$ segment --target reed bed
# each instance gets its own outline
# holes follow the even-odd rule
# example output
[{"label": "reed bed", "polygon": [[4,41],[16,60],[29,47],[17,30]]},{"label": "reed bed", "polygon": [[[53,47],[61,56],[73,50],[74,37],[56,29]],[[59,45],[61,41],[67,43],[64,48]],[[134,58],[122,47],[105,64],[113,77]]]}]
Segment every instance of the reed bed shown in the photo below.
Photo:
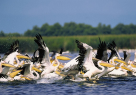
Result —
[{"label": "reed bed", "polygon": [[[99,42],[99,38],[101,38],[101,40],[106,42],[108,44],[110,42],[115,41],[117,45],[118,49],[135,49],[136,47],[136,35],[96,35],[94,36],[59,36],[45,37],[44,35],[43,39],[48,47],[49,47],[50,51],[57,50],[55,51],[59,51],[61,47],[62,48],[66,51],[68,50],[71,51],[78,51],[78,49],[76,45],[75,40],[79,40],[80,41],[88,44],[94,48],[95,49],[97,49]],[[34,52],[38,47],[36,43],[34,41],[34,37],[0,37],[0,53],[5,53],[9,48],[11,43],[16,40],[18,39],[20,44],[19,43],[19,48],[20,52],[29,52],[27,53],[32,52]]]}]

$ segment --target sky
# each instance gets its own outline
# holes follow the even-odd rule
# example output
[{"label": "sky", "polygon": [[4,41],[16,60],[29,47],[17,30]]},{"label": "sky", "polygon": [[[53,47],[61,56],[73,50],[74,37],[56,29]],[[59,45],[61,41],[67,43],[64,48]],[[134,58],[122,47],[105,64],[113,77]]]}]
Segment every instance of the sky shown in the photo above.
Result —
[{"label": "sky", "polygon": [[95,27],[100,23],[107,25],[111,25],[112,28],[116,26],[117,24],[122,23],[126,25],[131,24],[131,23],[136,25],[136,0],[0,0],[0,31],[2,31],[5,33],[14,33],[16,32],[22,34],[29,29],[31,30],[36,24],[40,28],[43,24],[47,23],[50,25],[52,25],[56,23],[60,23],[63,27],[64,23],[74,22],[78,24],[78,23],[82,23],[86,24],[91,25]]}]

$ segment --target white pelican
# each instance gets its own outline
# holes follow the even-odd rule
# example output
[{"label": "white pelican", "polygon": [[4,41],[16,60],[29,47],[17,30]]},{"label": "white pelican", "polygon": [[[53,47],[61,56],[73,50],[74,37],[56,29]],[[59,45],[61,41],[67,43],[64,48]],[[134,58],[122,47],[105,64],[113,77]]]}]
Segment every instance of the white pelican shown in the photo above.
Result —
[{"label": "white pelican", "polygon": [[[10,65],[14,65],[16,67],[20,65],[20,63],[17,56],[21,56],[19,57],[23,56],[18,52],[19,45],[19,41],[17,40],[13,42],[10,47],[8,52],[5,53],[3,58],[2,59],[4,62],[10,64]],[[2,70],[1,74],[7,74],[11,72],[13,72],[11,71],[15,68],[5,67],[3,67],[3,72]],[[14,63],[16,60],[17,64],[15,65]]]},{"label": "white pelican", "polygon": [[117,57],[113,57],[110,61],[111,64],[116,65],[116,70],[115,68],[112,72],[108,73],[108,75],[116,77],[125,77],[130,75],[129,72],[133,72],[133,70],[132,69],[128,67],[128,63],[126,63],[126,62],[122,60]]},{"label": "white pelican", "polygon": [[[40,78],[40,75],[38,74],[42,72],[40,70],[35,70],[35,69],[38,69],[34,67],[33,63],[30,60],[25,61],[25,64],[23,65],[21,67],[16,70],[23,70],[19,73],[22,74],[25,77],[32,79],[32,80],[36,80]],[[40,72],[38,73],[38,72]]]},{"label": "white pelican", "polygon": [[[12,65],[8,64],[3,61],[0,61],[0,77],[3,77],[7,78],[8,77],[7,73],[4,72],[8,72],[9,68],[16,68]],[[5,67],[2,67],[3,66]]]},{"label": "white pelican", "polygon": [[14,60],[16,60],[17,62],[17,64],[19,64],[19,60],[18,60],[17,55],[19,55],[18,51],[19,45],[19,41],[17,39],[16,41],[12,43],[8,52],[6,53],[5,54],[2,60],[3,60],[7,63],[12,64],[10,65],[14,65]]},{"label": "white pelican", "polygon": [[[12,72],[12,70],[11,71],[9,71],[9,68],[11,68],[14,69],[15,67],[14,65],[8,64],[3,61],[0,62],[0,81],[5,81],[6,82],[6,81],[13,81],[14,79],[13,77],[11,77],[12,74],[13,76],[20,72],[19,71]],[[4,67],[2,68],[3,65]],[[8,67],[6,68],[6,67]],[[8,68],[8,69],[7,69]],[[8,73],[7,73],[8,72]]]},{"label": "white pelican", "polygon": [[37,38],[33,40],[37,43],[38,47],[39,45],[39,51],[38,49],[39,53],[39,58],[38,59],[41,65],[43,72],[41,74],[42,79],[46,74],[48,74],[53,72],[58,68],[56,67],[55,67],[51,64],[49,54],[49,50],[45,43],[44,42],[41,35],[39,34],[37,34],[36,37]]},{"label": "white pelican", "polygon": [[128,53],[124,52],[124,59],[122,60],[118,52],[117,51],[116,47],[117,49],[117,47],[114,41],[111,42],[113,43],[108,44],[108,49],[111,50],[111,54],[108,60],[109,63],[113,65],[115,65],[116,70],[115,68],[112,72],[108,73],[113,76],[124,76],[128,75],[129,70],[131,73],[132,71],[132,70],[126,66],[129,64],[127,63],[131,55]]},{"label": "white pelican", "polygon": [[[98,45],[97,54],[96,54],[96,58],[99,59],[99,60],[93,59],[93,61],[95,65],[98,65],[98,67],[101,67],[103,69],[103,72],[100,73],[100,74],[96,75],[96,78],[98,78],[98,79],[103,76],[114,70],[116,68],[114,66],[112,68],[111,67],[110,68],[106,66],[101,66],[102,65],[102,63],[106,63],[109,59],[108,59],[107,46],[105,42],[100,40],[100,38],[99,38],[99,42],[101,43]],[[99,60],[102,60],[102,62],[100,61]],[[114,48],[113,46],[110,46]],[[95,61],[98,61],[98,62],[95,62]],[[112,55],[111,56],[112,56]],[[111,57],[110,57],[111,58]],[[104,61],[104,62],[103,62]],[[100,65],[101,64],[101,65]]]},{"label": "white pelican", "polygon": [[27,60],[19,67],[17,67],[9,73],[8,74],[9,78],[7,78],[11,81],[16,80],[36,80],[40,78],[38,71],[39,72],[41,73],[41,71],[34,67],[33,63],[29,60]]},{"label": "white pelican", "polygon": [[[50,55],[50,60],[53,65],[56,66],[54,63],[58,63],[57,64],[59,63],[58,59],[61,60],[70,60],[70,58],[64,56],[67,56],[61,53],[63,53],[63,49],[62,47],[59,53],[55,52],[57,51],[51,51],[53,52],[51,56]],[[61,64],[59,65],[63,65],[65,64]]]},{"label": "white pelican", "polygon": [[[99,66],[98,68],[98,65],[102,65],[101,66],[104,64],[99,64],[99,63],[98,61],[97,66],[93,63],[92,59],[93,51],[92,53],[93,48],[90,46],[84,43],[80,42],[77,40],[76,41],[77,45],[80,50],[79,52],[79,56],[78,56],[69,62],[69,64],[67,63],[62,70],[62,74],[72,75],[71,74],[71,72],[74,77],[74,79],[77,74],[79,75],[76,77],[89,77],[90,80],[93,76],[94,76],[104,71],[104,69]],[[106,65],[105,66],[108,64],[110,66],[114,68],[112,69],[116,68],[114,66],[109,64],[105,62]],[[85,74],[81,75],[78,73],[81,72],[81,71]],[[76,61],[77,58],[77,63]],[[63,73],[64,72],[66,73]]]},{"label": "white pelican", "polygon": [[116,48],[117,48],[117,47],[114,41],[112,41],[112,42],[107,45],[109,46],[107,46],[110,51],[111,49],[111,53],[109,58],[108,61],[109,63],[109,60],[113,58],[115,56],[117,56],[120,60],[121,58]]},{"label": "white pelican", "polygon": [[[106,46],[105,42],[101,42],[101,41],[100,39],[100,43],[97,50],[96,58],[97,58],[106,62],[107,61],[111,64],[115,66],[116,69],[112,69],[112,68],[105,67],[105,72],[104,70],[101,74],[97,75],[98,79],[101,75],[102,76],[109,73],[110,71],[110,74],[114,75],[118,75],[123,76],[124,75],[129,75],[127,73],[128,71],[132,72],[132,70],[122,64],[128,65],[127,64],[127,63],[131,55],[128,53],[124,52],[124,61],[118,58],[121,58],[119,54],[116,49],[116,45],[114,41],[111,42],[113,43],[109,43],[108,46],[108,48],[107,45]],[[107,57],[107,48],[109,49],[111,50],[111,54],[108,60],[107,59],[108,55]],[[117,62],[115,65],[115,61],[119,62],[121,62],[117,64]],[[114,56],[119,56],[117,57]],[[118,74],[117,73],[118,71]]]}]

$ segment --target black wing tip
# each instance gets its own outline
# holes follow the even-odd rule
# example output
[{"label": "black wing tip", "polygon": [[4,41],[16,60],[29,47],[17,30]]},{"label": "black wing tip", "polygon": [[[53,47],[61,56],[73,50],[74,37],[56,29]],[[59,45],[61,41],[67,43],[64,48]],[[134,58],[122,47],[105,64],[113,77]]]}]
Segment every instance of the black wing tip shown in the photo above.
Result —
[{"label": "black wing tip", "polygon": [[101,44],[101,40],[99,36],[99,41]]},{"label": "black wing tip", "polygon": [[12,43],[9,48],[9,50],[3,55],[8,55],[13,52],[17,50],[19,47],[19,40],[18,39],[13,42]]},{"label": "black wing tip", "polygon": [[77,43],[79,43],[79,41],[77,40],[74,41]]},{"label": "black wing tip", "polygon": [[107,45],[105,41],[101,41],[100,36],[99,38],[99,42],[100,42],[98,46],[97,51],[96,58],[101,60],[102,58],[103,57],[104,57],[103,53],[106,51],[107,53]]},{"label": "black wing tip", "polygon": [[56,53],[56,51],[51,51],[52,53],[51,57],[53,57]]},{"label": "black wing tip", "polygon": [[61,48],[60,53],[61,55],[63,51],[63,48]]},{"label": "black wing tip", "polygon": [[112,41],[112,42],[108,44],[108,49],[112,51],[116,48],[116,44],[115,41]]}]

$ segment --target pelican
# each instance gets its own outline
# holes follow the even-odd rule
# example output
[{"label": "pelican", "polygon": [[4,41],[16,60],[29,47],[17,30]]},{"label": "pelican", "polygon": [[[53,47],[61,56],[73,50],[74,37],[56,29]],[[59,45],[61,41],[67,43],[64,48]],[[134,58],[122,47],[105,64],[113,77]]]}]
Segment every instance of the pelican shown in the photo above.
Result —
[{"label": "pelican", "polygon": [[[106,63],[109,59],[108,59],[107,46],[105,42],[100,40],[100,38],[99,38],[99,42],[101,43],[98,45],[97,54],[96,55],[97,60],[93,59],[94,64],[97,65],[97,67],[101,67],[103,69],[103,72],[101,72],[100,74],[96,75],[96,78],[99,79],[101,77],[109,73],[109,72],[113,71],[115,69],[115,66],[112,65],[113,66],[112,69],[111,66],[109,65],[110,67],[108,67],[108,65],[105,65],[105,66],[101,66],[102,65],[102,63]],[[99,60],[102,60],[102,62],[100,61]],[[98,61],[98,62],[95,62]],[[100,59],[98,60],[98,59]],[[112,56],[112,55],[111,55]],[[101,65],[100,64],[101,64]]]},{"label": "pelican", "polygon": [[74,58],[67,63],[65,63],[64,67],[60,69],[60,72],[55,71],[57,72],[56,73],[64,77],[65,78],[69,77],[73,79],[74,80],[76,76],[76,74],[80,73],[79,72],[77,64],[78,66],[78,63],[77,58],[80,56],[78,56]]},{"label": "pelican", "polygon": [[115,65],[115,69],[111,72],[110,71],[109,75],[118,76],[124,76],[128,75],[128,72],[134,72],[129,68],[128,67],[128,63],[127,63],[131,55],[128,53],[124,52],[124,57],[123,61],[122,59],[117,51],[116,47],[117,49],[117,47],[114,41],[112,41],[112,42],[108,44],[108,49],[111,50],[111,54],[108,60],[109,63],[113,65]]},{"label": "pelican", "polygon": [[117,48],[117,47],[114,41],[113,41],[107,45],[108,49],[112,51],[111,52],[109,59],[108,60],[109,63],[109,60],[113,58],[115,56],[119,58],[120,60],[121,58],[116,48]]},{"label": "pelican", "polygon": [[[75,80],[75,77],[85,77],[83,78],[89,77],[90,80],[93,76],[94,76],[104,71],[104,66],[103,68],[104,64],[105,64],[106,64],[105,67],[107,64],[113,69],[115,68],[114,66],[109,64],[108,63],[104,62],[101,61],[97,62],[97,66],[94,64],[92,60],[93,53],[92,49],[93,51],[93,48],[85,43],[79,42],[77,39],[76,41],[77,45],[80,50],[79,51],[79,56],[76,57],[72,60],[66,64],[62,70],[62,74],[71,75],[74,77]],[[83,72],[84,74],[82,75],[79,73]],[[100,63],[105,63],[103,64]]]},{"label": "pelican", "polygon": [[20,66],[15,68],[15,70],[14,68],[10,74],[9,72],[10,80],[36,80],[40,78],[39,72],[40,74],[41,72],[41,71],[35,67],[31,61],[29,60],[28,60],[24,61],[24,63]]},{"label": "pelican", "polygon": [[16,59],[18,65],[19,63],[19,59],[18,61],[17,55],[19,55],[18,49],[19,47],[19,41],[17,39],[16,41],[12,43],[8,52],[6,53],[5,54],[2,60],[3,60],[7,63],[12,64],[10,65],[14,65],[14,60]]},{"label": "pelican", "polygon": [[[81,50],[83,47],[86,51],[85,57],[84,58],[84,62],[82,63],[83,65],[86,69],[86,71],[83,75],[83,77],[89,77],[87,78],[92,79],[92,77],[96,76],[96,75],[101,73],[104,72],[106,73],[107,71],[107,73],[111,71],[109,70],[105,70],[105,66],[109,65],[112,69],[111,69],[112,71],[115,67],[114,66],[109,64],[110,63],[107,63],[100,60],[97,62],[97,66],[96,63],[93,62],[92,56],[92,52],[93,48],[90,46],[84,43],[82,43],[78,41],[76,42],[79,43],[80,46],[78,46]],[[104,66],[103,64],[104,63]]]},{"label": "pelican", "polygon": [[[1,61],[0,64],[0,81],[6,81],[4,82],[9,81],[13,81],[15,76],[16,75],[21,71],[17,71],[13,72],[12,70],[15,68],[16,68],[14,65],[8,64],[3,61]],[[5,67],[11,68],[13,69],[10,71],[8,71],[10,70]],[[1,67],[4,66],[3,68]],[[5,72],[6,72],[6,73],[5,74]],[[8,72],[8,73],[7,74],[7,72]]]},{"label": "pelican", "polygon": [[46,74],[48,74],[54,72],[56,69],[57,71],[57,69],[59,65],[58,63],[58,66],[55,67],[51,64],[49,54],[49,50],[42,38],[43,37],[39,34],[37,34],[35,39],[34,40],[37,44],[39,47],[38,52],[39,50],[39,59],[38,59],[41,65],[43,72],[41,74],[42,79]]},{"label": "pelican", "polygon": [[109,76],[116,77],[125,77],[129,75],[129,72],[133,72],[133,70],[127,66],[129,65],[124,61],[120,59],[119,58],[114,56],[110,61],[111,64],[116,65],[116,70],[115,68],[112,72],[108,73]]},{"label": "pelican", "polygon": [[39,72],[40,74],[41,72],[39,69],[35,68],[36,67],[32,64],[34,63],[29,60],[26,60],[24,65],[21,65],[23,66],[17,69],[19,70],[23,70],[19,73],[21,74],[25,77],[29,78],[33,80],[36,80],[40,78]]},{"label": "pelican", "polygon": [[[99,78],[104,75],[109,74],[107,73],[111,72],[110,74],[119,75],[123,74],[121,75],[129,75],[127,74],[129,71],[132,72],[132,70],[125,66],[123,65],[127,65],[127,63],[131,55],[128,53],[124,52],[124,61],[118,58],[121,58],[119,54],[116,49],[116,45],[114,41],[111,42],[113,43],[109,43],[108,46],[104,43],[106,42],[102,42],[99,37],[100,44],[97,51],[96,58],[97,58],[106,62],[107,61],[111,64],[115,66],[115,69],[110,68],[106,67],[105,66],[105,71],[101,72],[103,73],[97,75],[97,78]],[[107,54],[108,56],[107,52],[107,48],[111,50],[111,54],[108,60],[106,59],[108,58]],[[119,63],[115,63],[115,61],[117,62]],[[114,57],[117,56],[119,57]],[[119,68],[121,69],[118,69]]]},{"label": "pelican", "polygon": [[[15,66],[8,64],[3,61],[0,61],[0,81],[9,81],[7,80],[8,76],[8,75],[4,73],[5,71],[5,67],[11,68],[14,68]],[[2,67],[3,65],[4,67]],[[3,68],[4,68],[4,69],[3,70]]]},{"label": "pelican", "polygon": [[[20,64],[19,60],[17,56],[19,55],[21,58],[21,55],[18,51],[19,45],[19,41],[17,40],[13,42],[10,46],[9,51],[5,53],[3,58],[2,59],[5,63],[9,63],[7,64],[13,65],[16,67],[20,65]],[[4,67],[2,72],[0,73],[3,74],[7,74],[11,72],[13,72],[11,71],[15,68],[5,67]],[[14,63],[15,60],[17,62],[16,66]]]},{"label": "pelican", "polygon": [[[66,76],[70,77],[69,76],[72,77],[72,79],[75,79],[77,74],[80,72],[81,72],[80,67],[79,61],[82,62],[84,58],[86,51],[83,47],[82,45],[82,47],[78,44],[80,44],[79,41],[76,40],[77,46],[82,48],[81,50],[80,48],[79,54],[80,55],[74,58],[70,61],[64,65],[65,66],[61,69],[61,73],[59,74],[61,74],[65,77],[68,77]],[[81,53],[82,53],[82,54],[81,55]]]},{"label": "pelican", "polygon": [[[19,41],[17,40],[13,42],[10,47],[8,52],[5,53],[3,58],[1,59],[4,61],[7,63],[8,63],[17,67],[17,66],[21,65],[19,59],[23,58],[27,59],[31,59],[28,57],[23,55],[18,52],[19,46]],[[16,61],[16,64],[13,63]]]}]

